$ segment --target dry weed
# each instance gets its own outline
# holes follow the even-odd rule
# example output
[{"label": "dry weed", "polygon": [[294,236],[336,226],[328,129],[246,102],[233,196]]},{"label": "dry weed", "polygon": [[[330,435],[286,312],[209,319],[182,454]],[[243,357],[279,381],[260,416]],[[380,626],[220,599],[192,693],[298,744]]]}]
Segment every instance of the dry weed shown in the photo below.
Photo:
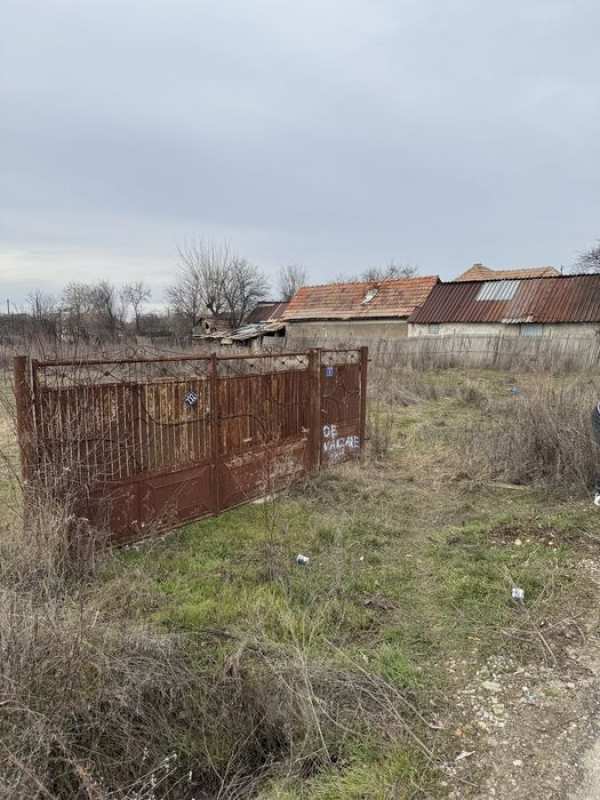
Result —
[{"label": "dry weed", "polygon": [[[75,569],[89,559],[73,556],[70,514],[40,499],[24,528],[2,544],[0,579],[0,796],[20,800],[32,798],[119,800],[190,800],[202,791],[206,797],[239,798],[252,796],[262,780],[275,775],[306,777],[343,759],[346,743],[371,733],[387,741],[404,740],[429,759],[424,721],[396,689],[352,664],[340,665],[334,652],[328,658],[314,654],[309,643],[292,638],[290,645],[275,644],[260,628],[253,634],[228,631],[203,632],[198,637],[160,633],[134,623],[131,615],[114,614],[92,569]],[[119,602],[127,607],[138,603],[138,586],[120,587]]]},{"label": "dry weed", "polygon": [[591,413],[598,400],[598,389],[588,380],[560,381],[542,378],[530,382],[521,390],[505,398],[489,398],[487,412],[477,423],[470,423],[462,442],[462,448],[472,476],[499,479],[515,484],[532,484],[572,494],[583,494],[592,487],[598,472],[600,453],[592,438],[591,425]]}]

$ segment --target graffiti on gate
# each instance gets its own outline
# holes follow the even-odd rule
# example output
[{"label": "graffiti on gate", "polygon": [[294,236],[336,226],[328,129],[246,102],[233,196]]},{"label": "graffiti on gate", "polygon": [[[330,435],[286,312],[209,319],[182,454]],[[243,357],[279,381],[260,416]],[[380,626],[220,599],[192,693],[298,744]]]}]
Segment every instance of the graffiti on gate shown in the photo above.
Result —
[{"label": "graffiti on gate", "polygon": [[336,462],[345,460],[350,455],[357,455],[360,451],[360,446],[361,440],[359,435],[339,435],[337,425],[333,424],[325,424],[322,429],[323,453],[327,455],[329,462]]}]

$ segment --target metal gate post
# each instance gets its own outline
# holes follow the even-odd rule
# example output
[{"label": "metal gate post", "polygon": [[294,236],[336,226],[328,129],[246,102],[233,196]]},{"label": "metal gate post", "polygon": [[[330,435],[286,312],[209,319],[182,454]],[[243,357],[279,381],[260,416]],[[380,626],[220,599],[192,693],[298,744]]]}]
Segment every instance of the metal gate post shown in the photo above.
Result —
[{"label": "metal gate post", "polygon": [[14,361],[14,388],[16,404],[16,414],[17,436],[20,452],[22,477],[24,482],[30,481],[33,474],[33,452],[34,410],[31,380],[31,362],[28,356],[15,356]]},{"label": "metal gate post", "polygon": [[361,457],[364,453],[366,434],[367,406],[367,384],[368,362],[368,347],[363,345],[360,349],[360,438],[360,443]]},{"label": "metal gate post", "polygon": [[221,478],[219,444],[219,421],[220,415],[218,407],[218,361],[216,353],[212,353],[210,360],[209,388],[210,392],[210,415],[209,419],[211,440],[211,460],[212,490],[215,514],[219,514],[221,510],[221,488],[220,484]]},{"label": "metal gate post", "polygon": [[311,393],[310,402],[310,456],[311,470],[316,472],[320,469],[321,461],[321,388],[321,353],[320,349],[314,349],[309,351],[308,356],[308,367],[310,375],[309,385]]}]

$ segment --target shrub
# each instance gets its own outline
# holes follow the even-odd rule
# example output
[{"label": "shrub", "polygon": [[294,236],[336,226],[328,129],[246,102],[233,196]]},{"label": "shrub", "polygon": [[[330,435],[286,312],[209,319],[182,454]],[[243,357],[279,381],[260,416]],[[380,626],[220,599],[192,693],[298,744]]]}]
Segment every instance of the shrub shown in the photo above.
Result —
[{"label": "shrub", "polygon": [[522,390],[506,398],[488,398],[487,413],[475,424],[471,425],[464,440],[465,453],[472,475],[481,474],[519,484],[532,484],[570,493],[583,493],[592,487],[600,466],[600,449],[593,441],[591,431],[591,412],[599,397],[593,383],[581,379],[567,383],[558,383],[547,378],[533,381]]}]

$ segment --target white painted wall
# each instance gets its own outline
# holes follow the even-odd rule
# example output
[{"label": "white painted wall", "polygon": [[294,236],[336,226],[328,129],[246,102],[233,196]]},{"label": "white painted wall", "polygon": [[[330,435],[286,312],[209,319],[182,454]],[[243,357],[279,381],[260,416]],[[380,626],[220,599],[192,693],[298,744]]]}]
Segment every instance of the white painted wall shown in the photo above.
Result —
[{"label": "white painted wall", "polygon": [[406,319],[393,319],[391,320],[360,320],[338,321],[302,321],[296,322],[292,321],[286,322],[286,331],[289,343],[295,339],[304,340],[311,339],[333,343],[341,342],[358,346],[383,339],[407,337],[408,331],[408,325]]},{"label": "white painted wall", "polygon": [[[521,326],[516,324],[490,323],[445,323],[437,325],[431,325],[408,323],[408,337],[439,335],[473,335],[492,336],[497,335],[507,337],[522,335]],[[542,325],[542,337],[591,337],[600,334],[600,323],[559,323]]]}]

